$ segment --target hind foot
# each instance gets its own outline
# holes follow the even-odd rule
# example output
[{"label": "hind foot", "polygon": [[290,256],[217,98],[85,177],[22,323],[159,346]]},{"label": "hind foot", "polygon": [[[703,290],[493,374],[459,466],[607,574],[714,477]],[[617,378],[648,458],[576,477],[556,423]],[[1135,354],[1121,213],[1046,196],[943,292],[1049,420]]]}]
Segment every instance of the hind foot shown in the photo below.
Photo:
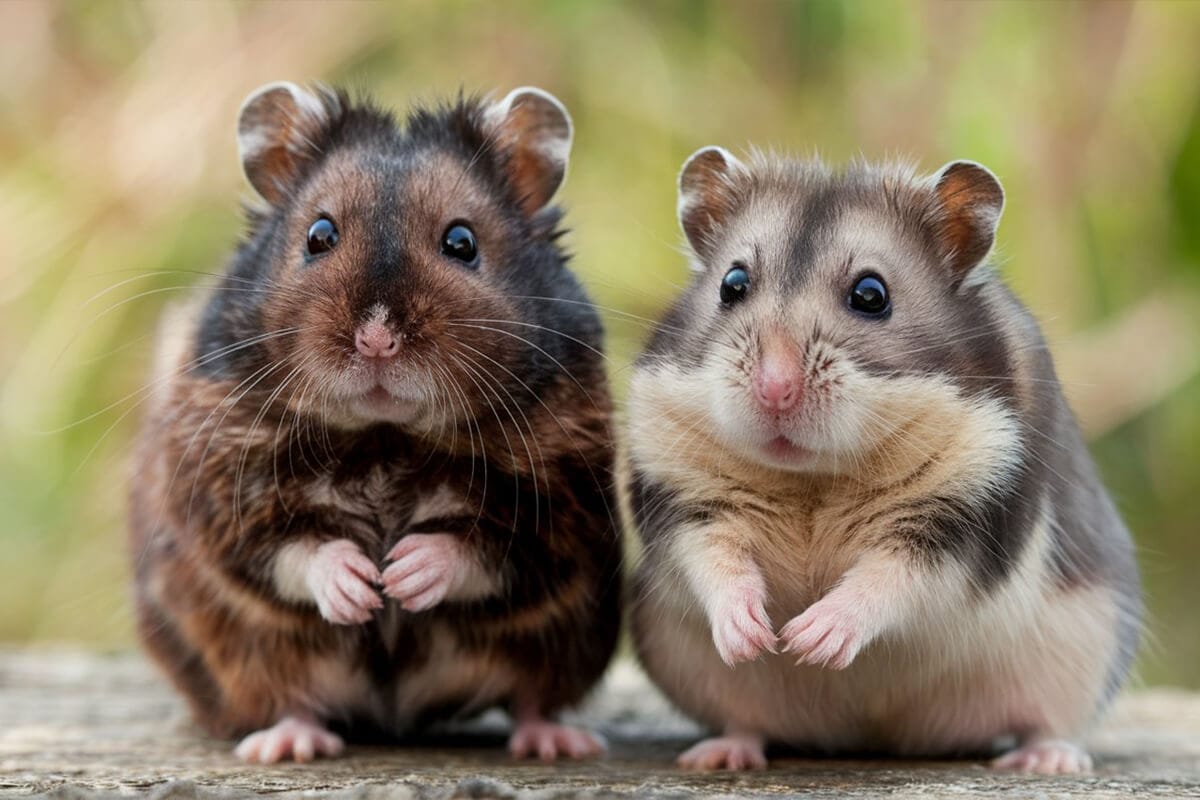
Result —
[{"label": "hind foot", "polygon": [[1042,740],[1029,743],[993,760],[991,766],[996,769],[1015,770],[1023,773],[1038,774],[1076,774],[1091,771],[1092,761],[1089,755],[1079,746],[1064,740]]},{"label": "hind foot", "polygon": [[677,763],[681,768],[706,772],[720,770],[728,770],[733,771],[766,769],[767,763],[764,750],[765,743],[762,737],[753,734],[737,733],[703,740],[677,757]]},{"label": "hind foot", "polygon": [[249,763],[272,764],[289,758],[299,763],[311,761],[316,756],[338,756],[344,748],[342,739],[311,720],[293,716],[289,716],[282,719],[272,727],[248,735],[239,743],[234,752],[237,757]]},{"label": "hind foot", "polygon": [[516,758],[536,757],[543,761],[553,761],[560,757],[579,759],[594,757],[604,753],[605,747],[600,740],[587,731],[538,718],[519,721],[509,741],[509,752]]}]

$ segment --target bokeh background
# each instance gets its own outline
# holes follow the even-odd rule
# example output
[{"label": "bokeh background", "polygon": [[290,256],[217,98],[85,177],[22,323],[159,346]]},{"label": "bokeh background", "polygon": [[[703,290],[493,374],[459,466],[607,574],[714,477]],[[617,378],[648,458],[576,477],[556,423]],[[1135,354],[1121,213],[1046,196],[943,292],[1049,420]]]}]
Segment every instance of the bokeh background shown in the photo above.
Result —
[{"label": "bokeh background", "polygon": [[610,322],[613,377],[620,392],[646,326],[687,277],[674,213],[676,170],[690,151],[715,142],[737,150],[751,143],[836,160],[909,156],[930,171],[957,157],[992,166],[1007,187],[1009,205],[998,236],[1003,273],[1042,319],[1066,386],[1105,475],[1138,540],[1156,643],[1141,658],[1142,681],[1200,687],[1200,68],[1200,5],[1184,2],[800,2],[264,3],[0,2],[0,642],[74,641],[109,649],[132,645],[123,526],[125,460],[153,345],[155,321],[165,303],[211,280],[241,232],[239,201],[244,192],[232,133],[243,96],[267,81],[322,79],[369,91],[389,107],[453,93],[537,84],[560,96],[576,118],[577,140],[565,191],[574,261]]}]

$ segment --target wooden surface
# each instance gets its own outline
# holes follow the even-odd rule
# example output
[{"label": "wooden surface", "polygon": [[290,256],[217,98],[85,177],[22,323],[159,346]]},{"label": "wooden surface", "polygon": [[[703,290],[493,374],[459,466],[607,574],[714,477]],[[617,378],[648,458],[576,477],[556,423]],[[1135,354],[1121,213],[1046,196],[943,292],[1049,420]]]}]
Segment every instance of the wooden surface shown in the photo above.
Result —
[{"label": "wooden surface", "polygon": [[631,664],[618,664],[582,718],[609,738],[610,754],[602,761],[549,765],[511,762],[503,751],[505,723],[500,714],[483,720],[469,730],[396,746],[351,746],[343,758],[306,765],[245,766],[230,756],[231,744],[206,739],[190,724],[178,700],[138,655],[100,656],[66,650],[0,651],[0,795],[42,795],[65,798],[146,794],[160,798],[239,797],[255,793],[387,800],[398,798],[503,797],[511,798],[626,797],[660,798],[801,796],[812,797],[1057,797],[1200,796],[1200,695],[1162,689],[1125,695],[1090,744],[1098,761],[1096,773],[1082,778],[1036,778],[997,773],[976,762],[840,761],[778,757],[767,772],[737,775],[699,775],[680,772],[671,766],[675,753],[699,734],[691,724],[674,713]]}]

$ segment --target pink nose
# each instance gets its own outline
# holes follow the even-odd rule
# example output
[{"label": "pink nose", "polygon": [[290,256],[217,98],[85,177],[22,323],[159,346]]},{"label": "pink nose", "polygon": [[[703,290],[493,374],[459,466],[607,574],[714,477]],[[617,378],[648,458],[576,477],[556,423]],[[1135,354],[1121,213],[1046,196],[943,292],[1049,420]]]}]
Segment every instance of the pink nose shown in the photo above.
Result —
[{"label": "pink nose", "polygon": [[793,354],[786,350],[778,348],[767,348],[763,354],[758,365],[753,381],[755,396],[764,410],[773,413],[784,413],[797,407],[801,402],[803,394],[803,376],[802,367]]},{"label": "pink nose", "polygon": [[356,348],[360,353],[369,358],[392,358],[399,352],[399,343],[393,333],[385,324],[375,321],[370,321],[359,328],[356,333],[355,340]]},{"label": "pink nose", "polygon": [[802,392],[799,380],[789,376],[765,376],[760,372],[754,382],[756,397],[765,410],[777,413],[789,411],[799,405],[802,396]]}]

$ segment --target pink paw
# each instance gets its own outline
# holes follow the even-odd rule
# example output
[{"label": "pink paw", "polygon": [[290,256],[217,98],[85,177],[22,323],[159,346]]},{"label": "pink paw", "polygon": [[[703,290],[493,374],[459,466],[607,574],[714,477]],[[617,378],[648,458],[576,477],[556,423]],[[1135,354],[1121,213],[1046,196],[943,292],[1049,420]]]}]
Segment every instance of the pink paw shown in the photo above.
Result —
[{"label": "pink paw", "polygon": [[1048,775],[1061,774],[1075,774],[1092,771],[1092,761],[1089,755],[1081,748],[1070,742],[1062,740],[1044,740],[1025,745],[993,760],[991,766],[996,769],[1015,770],[1023,773]]},{"label": "pink paw", "polygon": [[756,659],[764,652],[774,653],[777,641],[766,613],[764,593],[761,589],[751,586],[737,586],[726,590],[716,601],[710,614],[713,641],[722,660],[731,667],[738,663]]},{"label": "pink paw", "polygon": [[759,737],[747,735],[729,735],[703,740],[680,755],[676,762],[681,768],[702,771],[729,770],[733,771],[765,769],[767,765],[763,740]]},{"label": "pink paw", "polygon": [[509,752],[516,758],[538,757],[541,761],[553,761],[562,755],[574,759],[581,759],[597,756],[604,752],[605,746],[601,741],[587,731],[540,719],[518,723],[509,741]]},{"label": "pink paw", "polygon": [[858,622],[849,611],[827,600],[816,602],[804,612],[787,623],[780,632],[780,639],[784,641],[783,652],[798,656],[797,665],[806,664],[840,670],[849,666],[867,641]]},{"label": "pink paw", "polygon": [[413,612],[427,610],[460,589],[470,566],[469,557],[460,538],[450,534],[408,534],[399,541],[386,557],[394,562],[385,569],[382,576],[385,594],[399,601],[404,609]]},{"label": "pink paw", "polygon": [[347,625],[364,623],[370,619],[373,611],[382,608],[383,603],[376,588],[381,578],[378,568],[362,552],[355,543],[341,539],[323,544],[317,549],[308,569],[306,581],[322,616],[330,622]]},{"label": "pink paw", "polygon": [[234,752],[237,757],[249,763],[272,764],[290,758],[298,763],[308,762],[318,755],[331,757],[339,755],[344,747],[342,739],[314,722],[296,717],[285,717],[272,727],[250,734],[239,743]]}]

